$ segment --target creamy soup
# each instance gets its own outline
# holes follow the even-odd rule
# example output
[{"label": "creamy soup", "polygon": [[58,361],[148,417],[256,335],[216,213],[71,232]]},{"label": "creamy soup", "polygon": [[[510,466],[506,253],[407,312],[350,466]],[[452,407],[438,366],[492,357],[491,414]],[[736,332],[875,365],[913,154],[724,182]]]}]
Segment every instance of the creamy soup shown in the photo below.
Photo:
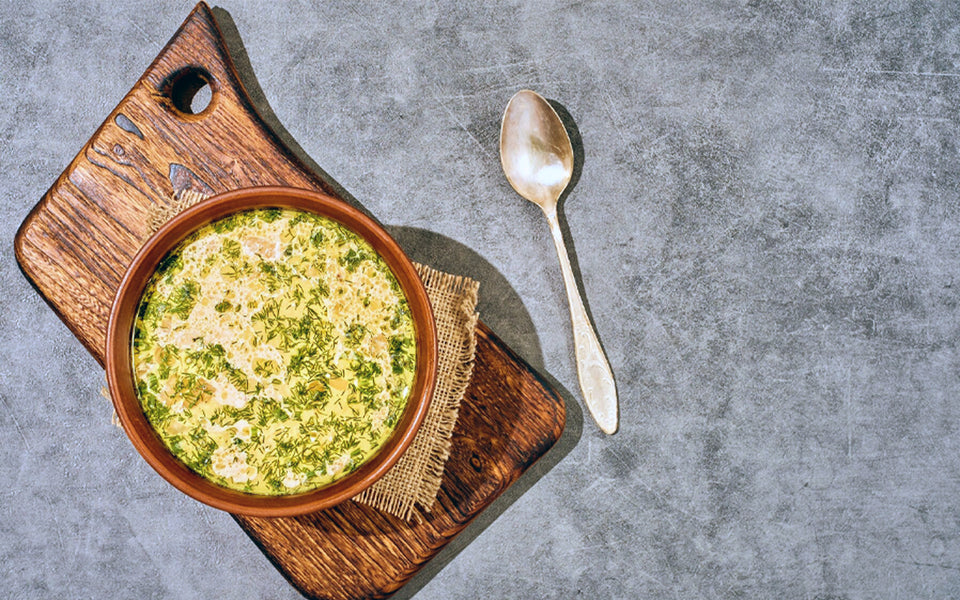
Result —
[{"label": "creamy soup", "polygon": [[276,495],[299,493],[327,485],[354,471],[382,446],[394,429],[407,402],[415,371],[415,336],[409,306],[390,268],[366,241],[330,219],[286,208],[243,211],[206,226],[189,236],[163,259],[142,295],[133,335],[133,360],[139,400],[148,419],[172,453],[195,472],[223,486],[253,494]]}]

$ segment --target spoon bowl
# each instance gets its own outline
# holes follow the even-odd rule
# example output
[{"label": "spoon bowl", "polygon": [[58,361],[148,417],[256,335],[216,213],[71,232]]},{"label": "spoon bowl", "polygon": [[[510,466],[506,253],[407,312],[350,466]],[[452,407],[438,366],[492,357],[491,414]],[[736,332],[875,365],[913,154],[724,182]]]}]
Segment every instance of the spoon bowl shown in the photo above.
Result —
[{"label": "spoon bowl", "polygon": [[511,99],[506,108],[501,126],[500,149],[501,161],[506,177],[514,189],[523,197],[548,210],[551,205],[555,207],[557,201],[569,183],[573,173],[573,149],[568,135],[558,115],[544,98],[532,91],[522,90]]},{"label": "spoon bowl", "polygon": [[615,433],[618,427],[618,403],[616,389],[610,367],[587,315],[568,257],[557,215],[557,203],[573,176],[574,153],[570,139],[558,114],[542,96],[530,90],[521,90],[513,96],[506,107],[501,125],[500,146],[501,163],[507,179],[518,194],[541,207],[548,221],[560,263],[571,313],[577,362],[578,378],[585,402],[598,426],[607,434]]}]

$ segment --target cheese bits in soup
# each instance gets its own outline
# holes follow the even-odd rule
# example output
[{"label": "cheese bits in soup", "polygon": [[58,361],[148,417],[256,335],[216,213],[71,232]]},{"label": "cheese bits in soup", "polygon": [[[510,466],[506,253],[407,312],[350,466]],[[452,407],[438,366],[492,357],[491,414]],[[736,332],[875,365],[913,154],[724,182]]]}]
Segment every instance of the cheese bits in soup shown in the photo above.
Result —
[{"label": "cheese bits in soup", "polygon": [[332,220],[306,212],[284,209],[260,209],[241,212],[211,223],[190,235],[163,259],[143,292],[134,328],[132,350],[137,393],[145,414],[169,450],[193,471],[223,486],[252,494],[279,495],[305,492],[330,484],[357,469],[386,442],[402,414],[414,379],[416,350],[413,321],[407,302],[388,265],[365,240]]}]

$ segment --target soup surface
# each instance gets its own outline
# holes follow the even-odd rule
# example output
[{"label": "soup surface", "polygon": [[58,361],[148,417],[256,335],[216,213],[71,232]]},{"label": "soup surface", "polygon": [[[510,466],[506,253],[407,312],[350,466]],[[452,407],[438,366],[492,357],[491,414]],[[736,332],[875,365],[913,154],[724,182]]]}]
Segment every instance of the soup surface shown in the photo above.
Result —
[{"label": "soup surface", "polygon": [[221,485],[249,493],[267,495],[299,493],[327,485],[353,471],[374,454],[392,433],[406,404],[414,378],[416,349],[412,318],[405,297],[389,267],[366,241],[332,220],[306,212],[283,209],[262,209],[241,212],[210,224],[191,234],[163,259],[143,292],[133,333],[133,361],[138,397],[147,417],[171,452],[195,472]]}]

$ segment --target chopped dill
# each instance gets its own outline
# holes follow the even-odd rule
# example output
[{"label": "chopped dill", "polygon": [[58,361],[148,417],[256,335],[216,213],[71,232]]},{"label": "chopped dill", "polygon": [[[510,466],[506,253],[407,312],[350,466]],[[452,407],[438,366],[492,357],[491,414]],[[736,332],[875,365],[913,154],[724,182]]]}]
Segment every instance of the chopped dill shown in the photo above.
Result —
[{"label": "chopped dill", "polygon": [[188,467],[218,484],[249,493],[273,495],[296,493],[324,486],[354,471],[386,441],[403,411],[414,376],[416,349],[412,320],[403,292],[384,261],[369,244],[336,222],[302,211],[270,209],[246,211],[214,222],[192,234],[161,260],[138,305],[132,346],[138,396],[145,414],[169,449]]}]

